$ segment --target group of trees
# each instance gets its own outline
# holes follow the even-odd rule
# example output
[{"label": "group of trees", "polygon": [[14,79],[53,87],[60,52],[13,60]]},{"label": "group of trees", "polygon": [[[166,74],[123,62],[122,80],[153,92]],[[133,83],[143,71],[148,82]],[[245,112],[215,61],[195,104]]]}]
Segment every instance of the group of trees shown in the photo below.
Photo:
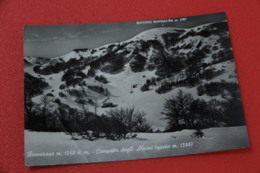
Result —
[{"label": "group of trees", "polygon": [[172,90],[172,87],[174,83],[170,81],[165,80],[161,82],[159,86],[155,91],[159,94],[162,94],[168,92]]},{"label": "group of trees", "polygon": [[156,78],[152,77],[151,79],[147,79],[145,84],[140,87],[142,88],[140,88],[142,92],[147,91],[149,90],[150,86],[156,86],[157,84]]},{"label": "group of trees", "polygon": [[148,132],[152,131],[151,126],[147,122],[145,118],[145,112],[136,111],[134,107],[128,108],[112,109],[105,114],[99,115],[89,111],[79,111],[78,109],[72,108],[56,99],[54,102],[58,105],[58,109],[54,111],[50,111],[48,108],[50,103],[50,99],[47,95],[42,98],[42,103],[38,105],[34,105],[30,101],[31,105],[30,108],[25,110],[26,111],[25,118],[25,129],[36,131],[52,131],[50,132],[61,131],[70,134],[74,140],[83,139],[94,140],[100,138],[104,138],[112,140],[117,140],[135,137],[134,132]]},{"label": "group of trees", "polygon": [[124,126],[126,133],[139,132],[147,132],[152,130],[150,124],[148,124],[145,117],[145,113],[137,110],[135,110],[135,107],[132,107],[128,108],[124,108],[126,109],[120,108],[112,109],[106,113],[108,115],[114,119],[121,122]]},{"label": "group of trees", "polygon": [[[42,80],[38,78],[34,77],[27,73],[25,73],[24,80],[25,87],[24,88],[24,95],[25,93],[24,99],[25,117],[25,128],[26,128],[30,125],[27,123],[31,120],[29,119],[34,119],[36,116],[33,111],[34,111],[33,108],[34,104],[32,102],[31,98],[35,96],[39,95],[44,91],[42,90],[46,88],[49,86],[48,83],[47,83]],[[32,127],[33,125],[37,127],[39,125],[37,124],[30,124]]]},{"label": "group of trees", "polygon": [[245,123],[243,118],[243,114],[241,102],[239,95],[234,93],[230,98],[224,101],[218,101],[214,99],[210,100],[211,101],[206,101],[202,99],[194,99],[190,94],[186,94],[181,90],[179,90],[176,96],[170,99],[166,100],[162,114],[164,115],[164,119],[167,120],[168,124],[166,131],[174,131],[184,129],[200,129],[204,128],[221,126],[225,125],[226,126],[242,125]]},{"label": "group of trees", "polygon": [[109,83],[108,82],[107,78],[102,75],[98,75],[100,76],[96,76],[95,79],[96,80],[105,84]]},{"label": "group of trees", "polygon": [[70,69],[68,70],[67,70],[64,74],[61,79],[61,81],[64,81],[67,86],[74,86],[78,84],[82,84],[83,80],[88,76],[80,70],[76,69]]},{"label": "group of trees", "polygon": [[[223,73],[225,71],[223,70],[217,70],[213,68],[208,68],[204,70],[203,71],[203,72],[199,74],[198,73],[198,77],[200,80],[203,79],[210,80],[219,75]],[[207,65],[206,63],[205,65]]]},{"label": "group of trees", "polygon": [[74,49],[72,50],[78,53],[83,52],[89,51],[88,50],[90,49],[86,48],[80,48],[78,49]]},{"label": "group of trees", "polygon": [[180,57],[169,56],[164,53],[161,54],[163,55],[159,63],[157,68],[156,75],[164,77],[166,77],[178,72],[185,68],[184,58]]},{"label": "group of trees", "polygon": [[139,54],[137,54],[133,59],[133,60],[134,61],[130,62],[130,66],[133,72],[139,72],[143,71],[146,64],[146,57],[143,56]]},{"label": "group of trees", "polygon": [[41,94],[43,89],[49,86],[48,83],[47,83],[42,79],[34,77],[27,73],[25,73],[24,80],[25,87],[24,88],[25,98],[28,98]]},{"label": "group of trees", "polygon": [[[29,105],[25,111],[25,129],[26,129],[34,131],[61,131],[62,124],[60,124],[61,126],[58,125],[59,121],[58,116],[61,113],[57,110],[56,112],[50,112],[48,109],[49,105],[49,101],[50,101],[48,96],[43,96],[40,104],[36,104],[32,102],[32,99],[28,100],[27,105]],[[63,110],[63,113],[66,112],[68,113],[63,115],[68,117],[65,118],[70,118],[69,115],[70,113],[74,113],[74,109],[64,106],[62,106]]]},{"label": "group of trees", "polygon": [[87,87],[91,90],[92,90],[101,94],[105,96],[109,96],[110,94],[109,90],[106,88],[105,89],[102,85],[98,86],[100,85],[88,85]]},{"label": "group of trees", "polygon": [[199,96],[205,95],[212,96],[222,95],[225,99],[225,91],[229,92],[227,94],[231,93],[239,89],[238,83],[232,82],[220,81],[222,82],[211,82],[204,84],[199,85],[197,88],[197,92]]},{"label": "group of trees", "polygon": [[44,75],[48,75],[61,72],[62,71],[64,71],[68,69],[75,69],[82,70],[89,62],[89,60],[90,59],[81,57],[80,59],[72,58],[66,62],[61,58],[57,59],[55,59],[51,61],[43,66],[39,65],[36,65],[33,70],[35,71],[33,72]]},{"label": "group of trees", "polygon": [[88,71],[87,76],[90,77],[94,77],[96,73],[94,69],[92,68],[91,67]]},{"label": "group of trees", "polygon": [[152,130],[151,126],[147,121],[145,117],[145,113],[137,110],[133,107],[129,108],[118,108],[112,109],[106,113],[109,118],[110,116],[110,121],[116,122],[117,124],[117,126],[116,138],[123,138],[125,139],[130,137],[130,138],[135,136],[134,132],[151,132]]},{"label": "group of trees", "polygon": [[[111,110],[100,116],[90,112],[87,112],[85,117],[82,119],[77,121],[75,128],[72,131],[84,139],[93,140],[100,138],[104,138],[112,140],[118,140],[123,139],[132,138],[136,136],[135,132],[151,132],[152,130],[150,124],[146,121],[144,112],[137,111],[134,107],[129,108],[122,108],[118,109],[116,108]],[[72,133],[72,137],[76,139],[75,134]],[[72,122],[68,124],[73,124]]]},{"label": "group of trees", "polygon": [[121,72],[124,68],[125,64],[125,60],[123,56],[119,54],[109,53],[108,54],[101,58],[96,62],[90,64],[91,67],[96,68],[101,67],[100,71],[101,70],[103,72],[110,73],[114,74],[115,73]]}]

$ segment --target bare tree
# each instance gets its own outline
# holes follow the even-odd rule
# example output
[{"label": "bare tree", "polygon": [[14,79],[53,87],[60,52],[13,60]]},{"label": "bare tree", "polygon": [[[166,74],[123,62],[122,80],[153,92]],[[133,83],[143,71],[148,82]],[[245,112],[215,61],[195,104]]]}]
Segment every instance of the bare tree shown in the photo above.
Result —
[{"label": "bare tree", "polygon": [[183,94],[183,90],[179,90],[176,97],[172,97],[171,99],[166,100],[166,101],[164,105],[164,111],[161,113],[164,115],[164,119],[168,120],[168,129],[177,129],[182,128],[183,125],[186,128],[192,128],[193,124],[192,117],[190,109],[191,104],[193,100],[192,96],[189,94]]},{"label": "bare tree", "polygon": [[145,114],[144,112],[136,111],[135,108],[136,107],[133,107],[124,109],[123,108],[117,109],[112,109],[106,113],[114,119],[120,122],[124,125],[126,133],[130,133],[131,134],[134,132],[146,132],[151,131],[151,128],[150,124],[146,121]]}]

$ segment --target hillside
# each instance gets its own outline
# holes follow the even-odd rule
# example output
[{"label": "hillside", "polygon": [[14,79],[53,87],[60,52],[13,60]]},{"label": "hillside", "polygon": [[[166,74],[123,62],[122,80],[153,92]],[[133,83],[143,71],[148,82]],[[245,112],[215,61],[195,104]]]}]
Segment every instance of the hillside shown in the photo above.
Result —
[{"label": "hillside", "polygon": [[[120,42],[109,44],[93,49],[86,48],[76,49],[65,55],[50,59],[44,58],[35,58],[25,57],[25,78],[31,78],[36,81],[41,81],[35,85],[29,83],[33,80],[28,79],[25,85],[30,87],[25,88],[26,92],[25,99],[26,105],[29,105],[27,110],[47,111],[52,117],[57,117],[57,114],[61,114],[61,109],[68,112],[61,115],[68,119],[74,116],[84,116],[84,112],[91,112],[100,116],[106,114],[109,110],[117,108],[126,108],[134,106],[136,110],[143,111],[147,120],[155,131],[157,129],[164,130],[168,123],[162,119],[165,101],[175,96],[180,89],[186,93],[191,94],[194,99],[202,99],[208,102],[212,100],[221,102],[227,100],[239,91],[235,65],[226,21],[221,22],[206,24],[192,28],[181,29],[168,27],[162,28],[156,28],[145,31],[128,40]],[[30,94],[31,87],[35,87],[40,90]]]}]

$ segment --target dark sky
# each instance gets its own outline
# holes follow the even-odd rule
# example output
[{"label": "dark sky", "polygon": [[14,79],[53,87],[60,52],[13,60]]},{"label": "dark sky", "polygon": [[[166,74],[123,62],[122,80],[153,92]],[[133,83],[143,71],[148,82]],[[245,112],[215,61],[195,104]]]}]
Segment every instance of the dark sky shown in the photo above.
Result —
[{"label": "dark sky", "polygon": [[155,23],[151,20],[152,23],[144,24],[136,24],[136,21],[132,22],[109,23],[97,24],[64,25],[52,25],[30,26],[24,26],[24,56],[30,56],[54,57],[63,55],[71,51],[76,48],[93,48],[98,47],[105,44],[112,43],[119,41],[123,41],[128,39],[138,34],[143,31],[150,29],[164,26],[169,27],[188,28],[207,23],[222,21],[226,19],[225,13],[214,13],[216,14],[197,16],[183,18],[173,18],[168,22],[163,22]]}]

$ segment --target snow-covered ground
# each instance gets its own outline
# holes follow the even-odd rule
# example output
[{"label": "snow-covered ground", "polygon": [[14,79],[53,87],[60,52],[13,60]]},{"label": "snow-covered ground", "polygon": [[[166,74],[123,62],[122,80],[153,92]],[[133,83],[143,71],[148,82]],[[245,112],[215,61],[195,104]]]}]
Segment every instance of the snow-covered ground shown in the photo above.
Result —
[{"label": "snow-covered ground", "polygon": [[200,153],[234,149],[249,147],[249,144],[246,126],[239,126],[237,127],[231,127],[211,128],[203,130],[205,136],[201,138],[193,138],[191,136],[195,130],[184,130],[176,132],[162,133],[138,133],[136,138],[116,141],[101,139],[93,141],[83,140],[79,140],[75,141],[71,140],[71,136],[63,133],[33,132],[25,130],[25,164],[28,166],[65,164],[86,163],[108,161],[126,160],[170,156],[182,155]]}]

